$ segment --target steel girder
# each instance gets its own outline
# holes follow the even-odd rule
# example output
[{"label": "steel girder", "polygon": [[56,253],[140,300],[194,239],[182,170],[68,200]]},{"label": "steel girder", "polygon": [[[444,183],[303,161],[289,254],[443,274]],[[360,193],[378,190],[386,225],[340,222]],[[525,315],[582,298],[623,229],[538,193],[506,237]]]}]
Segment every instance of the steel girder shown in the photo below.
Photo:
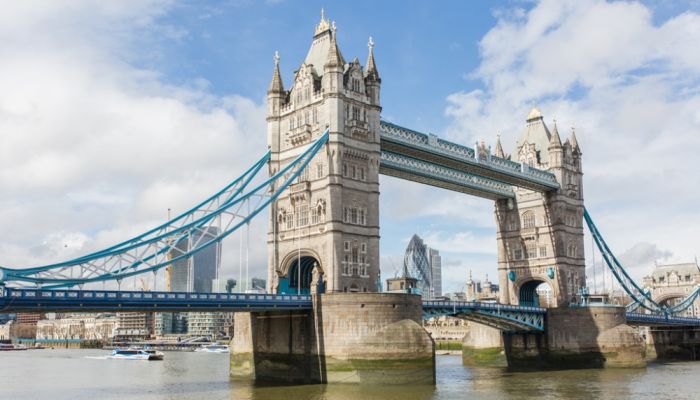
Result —
[{"label": "steel girder", "polygon": [[700,327],[700,318],[681,317],[677,317],[666,315],[658,315],[627,312],[626,315],[628,325],[651,326],[685,326]]},{"label": "steel girder", "polygon": [[543,192],[555,190],[560,187],[553,174],[516,162],[485,153],[482,158],[471,148],[447,141],[432,135],[422,133],[381,120],[380,127],[380,142],[382,151],[398,154],[422,161],[432,165],[437,165],[465,173],[471,176],[476,176],[512,186]]},{"label": "steel girder", "polygon": [[[120,281],[125,278],[149,272],[153,273],[179,260],[184,259],[222,240],[238,229],[246,225],[269,204],[282,194],[284,190],[295,181],[314,156],[328,140],[328,129],[297,156],[271,177],[256,185],[251,184],[271,157],[269,151],[241,176],[199,205],[168,222],[141,235],[103,250],[65,262],[38,267],[22,269],[0,268],[0,283],[31,284],[46,288],[81,286],[86,283],[105,281]],[[187,246],[177,246],[183,243]]]},{"label": "steel girder", "polygon": [[503,305],[495,303],[436,301],[423,301],[423,318],[426,319],[439,316],[448,316],[477,322],[503,331],[512,332],[535,331],[539,332],[544,331],[544,323],[546,312],[545,308]]},{"label": "steel girder", "polygon": [[110,291],[86,290],[51,290],[4,288],[0,287],[0,312],[104,312],[125,311],[158,312],[217,311],[263,311],[304,310],[312,308],[312,300],[310,295],[283,295],[230,293],[197,293]]},{"label": "steel girder", "polygon": [[514,198],[515,196],[511,186],[497,181],[417,159],[401,154],[382,150],[380,157],[380,173],[387,175],[430,185],[494,200],[506,198]]}]

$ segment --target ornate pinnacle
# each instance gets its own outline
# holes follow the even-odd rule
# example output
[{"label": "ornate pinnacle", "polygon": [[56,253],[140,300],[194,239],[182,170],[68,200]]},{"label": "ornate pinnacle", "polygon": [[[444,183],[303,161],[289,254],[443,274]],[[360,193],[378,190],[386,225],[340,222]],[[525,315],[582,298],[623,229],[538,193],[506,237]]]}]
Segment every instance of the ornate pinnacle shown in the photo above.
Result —
[{"label": "ornate pinnacle", "polygon": [[380,81],[379,74],[375,63],[373,51],[375,44],[371,35],[368,40],[368,44],[367,44],[369,51],[366,67],[365,75],[366,77],[376,81]]},{"label": "ornate pinnacle", "polygon": [[267,93],[280,93],[284,91],[283,84],[279,68],[279,63],[280,59],[279,54],[276,50],[274,57],[275,65],[273,71],[273,76]]}]

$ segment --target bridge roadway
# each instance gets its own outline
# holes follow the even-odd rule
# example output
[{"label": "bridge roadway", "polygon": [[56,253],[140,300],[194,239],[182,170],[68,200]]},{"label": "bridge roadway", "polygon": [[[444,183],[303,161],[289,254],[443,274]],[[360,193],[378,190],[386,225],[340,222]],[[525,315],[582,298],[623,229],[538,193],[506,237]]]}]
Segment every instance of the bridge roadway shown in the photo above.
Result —
[{"label": "bridge roadway", "polygon": [[[199,293],[87,290],[55,290],[27,288],[6,288],[0,286],[0,313],[33,312],[157,312],[256,311],[277,311],[313,309],[311,295],[234,293]],[[496,303],[433,300],[423,302],[423,317],[450,316],[469,320],[497,328],[504,331],[544,331],[546,309],[537,307],[504,305]],[[629,325],[660,326],[700,326],[700,318],[675,317],[634,313],[626,313]]]}]

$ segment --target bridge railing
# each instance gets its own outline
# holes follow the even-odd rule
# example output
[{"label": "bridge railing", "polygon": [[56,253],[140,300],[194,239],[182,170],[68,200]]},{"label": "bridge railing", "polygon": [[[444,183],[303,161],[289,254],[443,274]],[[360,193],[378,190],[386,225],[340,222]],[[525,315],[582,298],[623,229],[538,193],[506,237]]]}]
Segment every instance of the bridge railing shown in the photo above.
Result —
[{"label": "bridge railing", "polygon": [[436,301],[428,300],[423,302],[424,307],[464,308],[504,311],[520,311],[541,314],[546,314],[546,309],[544,308],[528,306],[524,306],[506,305],[498,303],[473,302],[465,301]]},{"label": "bridge railing", "polygon": [[661,325],[672,325],[695,326],[700,326],[700,318],[692,317],[681,317],[665,315],[655,315],[651,314],[626,312],[628,322],[639,323],[645,323]]},{"label": "bridge railing", "polygon": [[4,293],[0,292],[0,297],[10,300],[15,299],[62,300],[91,300],[95,301],[104,300],[121,300],[151,302],[156,301],[171,301],[175,302],[192,300],[197,301],[236,301],[271,302],[288,301],[311,302],[311,295],[288,295],[266,294],[234,293],[200,293],[178,292],[150,292],[128,291],[76,290],[46,290],[26,288],[21,289],[13,288],[5,288]]}]

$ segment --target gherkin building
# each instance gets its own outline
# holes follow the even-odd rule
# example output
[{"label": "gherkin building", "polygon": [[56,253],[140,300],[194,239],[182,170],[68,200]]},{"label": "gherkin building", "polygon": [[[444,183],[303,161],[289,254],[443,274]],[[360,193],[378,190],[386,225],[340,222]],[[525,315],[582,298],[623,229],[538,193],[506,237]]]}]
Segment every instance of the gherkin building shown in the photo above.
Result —
[{"label": "gherkin building", "polygon": [[[418,235],[414,234],[407,247],[404,258],[403,270],[405,275],[418,280],[417,285],[425,299],[442,295],[440,274],[439,257],[437,251],[430,249]],[[433,262],[438,259],[438,262]]]}]

